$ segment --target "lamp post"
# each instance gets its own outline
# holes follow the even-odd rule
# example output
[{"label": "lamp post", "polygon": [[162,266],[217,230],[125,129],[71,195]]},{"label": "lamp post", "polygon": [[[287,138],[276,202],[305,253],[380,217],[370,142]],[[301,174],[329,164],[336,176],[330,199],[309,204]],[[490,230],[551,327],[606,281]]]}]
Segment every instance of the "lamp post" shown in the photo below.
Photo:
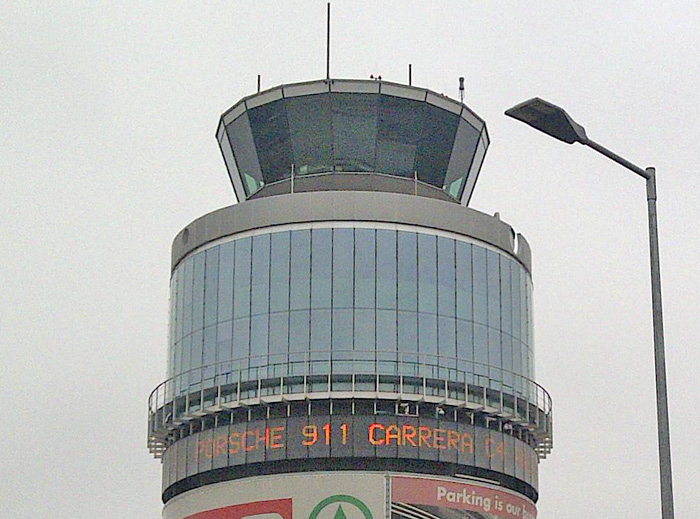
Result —
[{"label": "lamp post", "polygon": [[505,112],[506,115],[521,121],[557,139],[570,144],[577,142],[591,148],[646,179],[646,187],[648,211],[653,323],[657,413],[662,519],[674,519],[671,460],[664,339],[657,222],[655,168],[651,167],[642,169],[588,138],[584,128],[570,117],[565,110],[539,98],[534,98],[515,106]]}]

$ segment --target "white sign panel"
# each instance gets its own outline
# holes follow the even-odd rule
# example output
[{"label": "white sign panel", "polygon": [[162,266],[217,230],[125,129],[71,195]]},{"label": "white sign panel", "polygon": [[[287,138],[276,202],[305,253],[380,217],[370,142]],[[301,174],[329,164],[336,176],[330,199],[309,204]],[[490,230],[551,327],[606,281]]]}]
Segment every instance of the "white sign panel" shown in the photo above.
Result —
[{"label": "white sign panel", "polygon": [[385,519],[385,476],[381,473],[352,473],[308,473],[289,475],[263,476],[214,484],[179,495],[168,502],[163,511],[163,519]]}]

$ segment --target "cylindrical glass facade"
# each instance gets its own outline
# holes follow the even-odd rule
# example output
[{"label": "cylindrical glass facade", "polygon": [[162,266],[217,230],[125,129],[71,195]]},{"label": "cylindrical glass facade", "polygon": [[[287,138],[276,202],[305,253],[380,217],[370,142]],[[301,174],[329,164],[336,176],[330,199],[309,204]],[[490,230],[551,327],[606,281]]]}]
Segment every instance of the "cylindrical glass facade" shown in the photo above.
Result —
[{"label": "cylindrical glass facade", "polygon": [[312,225],[230,236],[192,253],[177,265],[172,276],[168,377],[180,378],[175,391],[181,394],[200,389],[202,381],[229,372],[244,372],[243,380],[318,373],[351,374],[397,374],[452,379],[462,372],[520,391],[516,379],[534,379],[531,302],[532,290],[530,275],[518,260],[498,249],[455,234],[414,227],[338,222],[326,226]]}]

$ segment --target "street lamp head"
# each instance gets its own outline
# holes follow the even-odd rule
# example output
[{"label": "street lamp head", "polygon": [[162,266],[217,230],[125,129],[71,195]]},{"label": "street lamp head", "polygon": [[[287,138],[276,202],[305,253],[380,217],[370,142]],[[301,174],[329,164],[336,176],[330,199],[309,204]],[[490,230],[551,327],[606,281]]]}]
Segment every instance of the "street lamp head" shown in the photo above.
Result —
[{"label": "street lamp head", "polygon": [[521,121],[557,139],[570,144],[577,142],[586,144],[587,140],[585,129],[571,118],[564,109],[539,98],[534,98],[517,105],[505,112],[506,115]]}]

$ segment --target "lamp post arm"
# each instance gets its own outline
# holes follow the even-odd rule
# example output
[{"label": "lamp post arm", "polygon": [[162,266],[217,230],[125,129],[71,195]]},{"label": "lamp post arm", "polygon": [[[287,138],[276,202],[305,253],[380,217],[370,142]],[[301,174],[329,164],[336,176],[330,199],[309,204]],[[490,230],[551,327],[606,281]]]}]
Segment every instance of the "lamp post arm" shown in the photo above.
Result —
[{"label": "lamp post arm", "polygon": [[591,148],[614,161],[637,174],[638,175],[648,180],[650,175],[647,171],[633,164],[610,150],[595,142],[586,138],[579,141],[582,144]]}]

